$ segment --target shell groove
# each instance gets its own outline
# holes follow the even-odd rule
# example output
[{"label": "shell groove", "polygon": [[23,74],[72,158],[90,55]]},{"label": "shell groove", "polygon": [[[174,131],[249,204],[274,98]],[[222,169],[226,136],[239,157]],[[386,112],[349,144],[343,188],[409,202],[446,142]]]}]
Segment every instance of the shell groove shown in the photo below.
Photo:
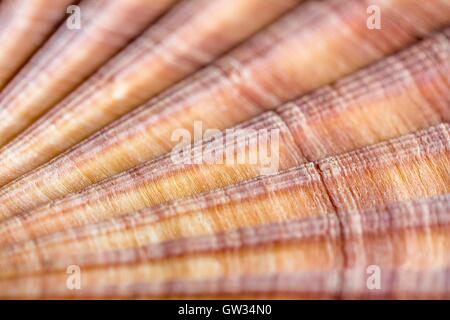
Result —
[{"label": "shell groove", "polygon": [[[185,0],[170,10],[168,14],[149,27],[147,31],[96,72],[77,89],[56,105],[19,136],[4,147],[0,154],[1,163],[7,165],[0,173],[0,187],[46,162],[131,110],[200,67],[210,62],[221,53],[243,40],[298,2],[294,0],[258,0],[240,1],[238,5],[227,0]],[[103,46],[113,26],[130,25],[115,16],[107,31],[102,23],[97,23],[101,30],[91,27],[73,39],[67,36],[67,30],[63,25],[61,34],[54,35],[56,45],[61,42],[61,37],[69,38],[63,52],[49,52],[53,43],[48,43],[49,48],[42,48],[42,60],[38,54],[8,87],[0,96],[0,109],[8,109],[8,114],[19,114],[21,121],[11,119],[11,125],[21,123],[21,130],[27,123],[23,118],[53,105],[70,88],[75,87],[77,77],[81,80],[83,75],[87,75],[89,65],[72,55],[73,49],[80,46],[79,42],[83,41],[83,57],[90,61],[91,66],[109,52]],[[157,13],[154,8],[159,2],[145,0],[145,7],[135,5],[131,9],[138,10],[141,19],[134,23],[143,26],[149,24],[142,12]],[[30,80],[27,76],[39,67],[39,62],[48,70],[58,69],[50,78],[43,69],[39,79]],[[13,132],[11,126],[3,121],[0,125],[0,146]],[[112,1],[120,9],[130,1]],[[101,55],[95,46],[99,40],[105,53]],[[258,18],[242,27],[242,21],[248,21],[256,13]],[[218,37],[220,31],[220,41],[211,46],[211,38]],[[90,49],[86,41],[87,36],[92,44]],[[95,52],[96,60],[92,59],[90,51]],[[169,0],[164,0],[159,4],[171,4]],[[69,66],[78,67],[75,74]],[[79,67],[80,63],[85,68],[83,74]],[[41,87],[39,91],[33,90],[37,84]],[[128,14],[121,15],[128,21]],[[113,5],[110,11],[118,11]],[[103,15],[113,14],[106,11]],[[39,96],[29,96],[33,93]],[[70,78],[69,82],[63,80]]]},{"label": "shell groove", "polygon": [[[280,295],[303,297],[325,296],[358,297],[374,295],[366,285],[366,265],[380,265],[384,271],[384,279],[396,276],[395,283],[385,283],[375,295],[396,294],[400,297],[447,297],[450,291],[444,280],[448,278],[449,258],[446,250],[450,240],[446,229],[450,222],[450,199],[448,195],[412,201],[407,201],[360,211],[356,210],[341,213],[261,225],[211,235],[190,237],[134,248],[128,253],[111,251],[94,255],[82,254],[53,260],[45,266],[45,273],[0,280],[3,295],[15,296],[20,293],[17,288],[29,287],[29,297],[73,297],[79,295],[91,297],[116,297],[127,296],[146,297],[172,295],[206,296],[266,293],[272,296]],[[83,289],[79,291],[70,291],[61,287],[62,277],[56,270],[75,263],[88,268],[83,275]],[[422,280],[420,290],[408,281],[416,278]],[[213,261],[220,263],[224,268],[208,268]],[[403,261],[409,264],[408,268],[397,268]],[[377,248],[381,245],[390,250],[381,252]],[[430,272],[424,273],[424,268],[431,268]],[[108,284],[115,279],[113,288]],[[283,259],[289,259],[290,263],[283,263]],[[177,268],[167,266],[168,261]]]},{"label": "shell groove", "polygon": [[[341,80],[332,86],[319,89],[299,99],[278,108],[273,112],[267,112],[238,127],[253,131],[257,137],[261,130],[280,130],[278,170],[287,169],[303,162],[317,160],[324,157],[362,147],[436,124],[450,117],[449,85],[450,63],[450,43],[449,30],[447,29],[416,45]],[[257,176],[261,169],[261,163],[246,165],[175,165],[171,154],[142,165],[137,169],[131,169],[128,174],[122,174],[108,179],[95,190],[103,189],[105,211],[114,212],[140,209],[146,206],[170,200],[170,196],[179,197],[223,186]],[[90,170],[88,174],[81,172],[82,177],[92,177],[101,169],[92,163],[101,162],[96,154],[104,147],[94,148],[97,143],[95,138],[77,148],[0,190],[0,216],[5,218],[37,207],[64,195],[68,184],[80,183],[80,164]],[[215,147],[215,142],[198,142],[191,152],[197,154],[196,150],[211,148],[224,159],[228,153],[245,154],[250,150],[236,147],[241,134],[237,129],[228,139],[232,142]],[[145,172],[159,172],[157,189],[168,190],[156,192],[151,189],[155,179],[145,180]],[[122,190],[135,186],[135,191],[123,191],[128,194],[123,201],[119,200]],[[111,156],[104,155],[109,161],[107,165],[116,164],[121,166],[123,162],[113,162]],[[96,137],[109,145],[108,135]],[[164,168],[171,168],[166,175],[172,180],[164,179]],[[390,122],[378,125],[387,115]],[[88,155],[95,158],[84,161]],[[194,158],[189,163],[198,163]],[[35,185],[43,186],[36,190]],[[346,135],[340,134],[345,129]]]}]

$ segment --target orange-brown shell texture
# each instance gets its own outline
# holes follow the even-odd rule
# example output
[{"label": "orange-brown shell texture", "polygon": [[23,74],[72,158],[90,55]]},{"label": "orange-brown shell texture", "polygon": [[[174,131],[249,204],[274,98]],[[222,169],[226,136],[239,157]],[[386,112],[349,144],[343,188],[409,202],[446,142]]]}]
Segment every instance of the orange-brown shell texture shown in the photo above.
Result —
[{"label": "orange-brown shell texture", "polygon": [[[450,299],[450,61],[450,0],[149,0],[2,0],[0,10],[0,298],[291,298],[431,298]],[[379,281],[367,281],[375,271]]]}]

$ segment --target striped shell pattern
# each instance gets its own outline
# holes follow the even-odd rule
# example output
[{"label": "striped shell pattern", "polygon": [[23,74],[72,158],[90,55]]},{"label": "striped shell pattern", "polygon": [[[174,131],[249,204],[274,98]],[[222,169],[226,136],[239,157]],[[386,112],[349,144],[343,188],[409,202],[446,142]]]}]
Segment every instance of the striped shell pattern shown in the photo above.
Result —
[{"label": "striped shell pattern", "polygon": [[389,298],[450,299],[450,0],[44,0],[0,0],[0,299],[199,298],[311,298],[328,299]]}]

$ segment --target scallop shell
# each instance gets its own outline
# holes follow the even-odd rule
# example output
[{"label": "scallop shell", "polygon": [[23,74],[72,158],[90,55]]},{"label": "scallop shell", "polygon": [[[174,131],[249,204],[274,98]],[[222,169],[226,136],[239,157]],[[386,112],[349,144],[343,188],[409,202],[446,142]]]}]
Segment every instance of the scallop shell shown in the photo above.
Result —
[{"label": "scallop shell", "polygon": [[[450,8],[448,1],[426,2],[420,4],[398,1],[380,4],[383,10],[386,27],[376,31],[367,29],[366,22],[367,18],[365,1],[310,1],[300,6],[215,63],[189,78],[158,98],[150,101],[104,130],[83,142],[70,154],[76,167],[64,160],[60,169],[68,179],[54,181],[55,186],[52,190],[44,191],[46,197],[50,199],[81,190],[91,184],[170,151],[174,144],[170,138],[173,131],[179,128],[192,129],[193,120],[201,120],[206,128],[225,129],[303,93],[330,82],[412,43],[417,37],[442,26],[449,22]],[[41,154],[51,153],[57,146],[70,147],[74,132],[81,131],[95,123],[103,123],[103,113],[108,119],[113,111],[99,109],[100,115],[91,122],[88,118],[74,121],[75,129],[66,123],[74,116],[57,116],[51,121],[45,121],[37,128],[5,149],[7,162],[13,164],[18,161],[18,168],[10,168],[10,172],[18,173],[3,180],[3,183],[17,177],[30,168],[23,164],[42,158]],[[396,16],[398,11],[407,17],[409,12],[415,21]],[[70,130],[65,136],[65,127]],[[51,129],[51,134],[44,134]]]},{"label": "scallop shell", "polygon": [[44,42],[53,29],[63,18],[67,8],[74,0],[37,0],[32,2],[25,0],[3,0],[0,4],[0,41],[2,45],[0,52],[0,88],[1,90],[19,69]]},{"label": "scallop shell", "polygon": [[[194,157],[198,154],[195,149],[211,149],[210,153],[223,154],[224,161],[228,152],[246,155],[252,149],[239,147],[235,145],[251,139],[251,134],[256,135],[254,140],[261,141],[263,137],[258,137],[258,132],[269,134],[277,129],[280,133],[277,170],[287,169],[301,163],[352,150],[433,125],[450,118],[449,84],[450,64],[450,28],[439,33],[401,52],[340,80],[332,86],[324,87],[278,108],[273,112],[267,112],[237,127],[234,133],[226,138],[232,142],[225,141],[215,148],[216,141],[200,143],[191,150]],[[141,139],[141,146],[148,149],[154,145],[144,145],[144,135],[129,136],[122,130],[113,126],[101,132],[84,143],[0,190],[0,216],[5,218],[37,207],[66,194],[74,184],[91,183],[99,173],[140,159],[129,159],[134,155],[142,157],[145,150],[137,148],[122,154],[118,139],[112,138],[120,135],[121,141]],[[111,186],[101,193],[107,196],[103,202],[104,209],[112,214],[126,210],[137,210],[143,207],[209,189],[220,187],[260,175],[262,164],[230,166],[219,165],[191,166],[181,166],[173,162],[173,151],[163,158],[145,163],[138,169],[130,169],[129,174],[123,174],[105,180],[102,184]],[[154,195],[153,187],[155,179],[159,180],[158,195]],[[381,127],[378,123],[388,116],[390,122]],[[15,171],[6,162],[3,170]],[[240,133],[239,129],[250,130],[254,133]],[[129,194],[122,200],[118,198],[120,194]],[[159,174],[155,177],[148,175],[153,171]],[[171,183],[175,183],[178,189],[172,190]],[[201,162],[190,158],[190,164]],[[215,177],[203,182],[205,176]],[[130,194],[134,194],[133,201],[129,201]],[[343,129],[350,135],[341,135]],[[122,183],[125,191],[119,191]],[[37,184],[45,187],[36,189]],[[140,193],[149,195],[141,198]],[[77,185],[75,191],[82,187]],[[113,192],[117,197],[111,198]],[[118,133],[113,135],[109,131]]]},{"label": "scallop shell", "polygon": [[[287,0],[197,0],[117,1],[85,0],[77,4],[84,16],[80,30],[69,30],[63,18],[70,1],[38,1],[26,9],[22,1],[0,3],[0,37],[6,44],[0,50],[0,124],[0,215],[0,298],[383,298],[450,298],[450,232],[450,4],[447,0],[425,1],[383,0],[331,0],[313,1]],[[368,27],[368,6],[380,8],[382,29]],[[376,290],[371,289],[367,276],[371,269],[382,274]],[[74,290],[68,281],[72,267],[81,275]]]},{"label": "scallop shell", "polygon": [[[65,96],[87,77],[128,43],[131,39],[137,35],[154,19],[166,9],[175,0],[156,0],[150,2],[146,0],[119,0],[115,1],[103,0],[85,0],[80,3],[81,20],[79,30],[69,29],[65,23],[58,29],[39,51],[3,90],[0,96],[0,115],[3,119],[0,125],[0,147],[6,143],[23,130]],[[138,18],[129,19],[137,15]],[[34,90],[37,86],[41,90]]]},{"label": "scallop shell", "polygon": [[[151,24],[152,19],[174,2],[173,0],[143,1],[117,0],[89,0],[82,3],[80,9],[83,13],[83,27],[77,33],[63,25],[39,52],[5,89],[0,96],[0,112],[6,113],[9,120],[0,122],[0,146],[25,129],[41,114],[52,107],[54,108],[9,145],[5,152],[14,147],[14,155],[1,155],[5,159],[13,158],[16,169],[10,170],[14,175],[0,181],[0,186],[46,162],[75,143],[80,141],[112,121],[208,62],[277,17],[298,2],[293,0],[243,1],[238,5],[226,0],[211,1],[207,0],[192,1],[188,0],[182,1],[157,23]],[[150,23],[148,30],[94,74],[79,88],[62,100],[73,89]],[[246,21],[257,12],[258,18],[242,27],[242,21]],[[220,32],[221,42],[212,46],[210,42]],[[44,142],[36,145],[35,141]]]},{"label": "scallop shell", "polygon": [[[450,168],[450,125],[442,124],[434,127],[346,154],[321,160],[305,165],[310,169],[317,182],[323,180],[322,193],[327,193],[331,200],[330,204],[337,210],[370,207],[388,201],[398,201],[416,197],[426,197],[450,192],[450,172],[439,168]],[[114,181],[109,180],[89,188],[79,194],[70,195],[55,201],[48,205],[7,219],[0,226],[0,246],[31,240],[37,237],[71,227],[75,227],[97,222],[119,216],[127,213],[187,195],[184,189],[192,193],[199,192],[201,184],[210,190],[217,186],[217,172],[239,179],[244,176],[246,170],[237,165],[238,172],[232,172],[234,168],[228,168],[224,165],[202,168],[195,165],[171,165],[170,160],[164,163],[153,163],[149,166],[144,166],[118,176]],[[316,203],[306,203],[305,211],[308,206],[312,208],[316,207]],[[256,204],[252,202],[252,210],[258,211]],[[307,189],[316,195],[309,183]],[[242,205],[237,212],[241,213],[246,206]],[[270,180],[268,189],[275,184]],[[309,181],[313,178],[309,177],[303,180]],[[419,180],[421,188],[416,187]]]}]

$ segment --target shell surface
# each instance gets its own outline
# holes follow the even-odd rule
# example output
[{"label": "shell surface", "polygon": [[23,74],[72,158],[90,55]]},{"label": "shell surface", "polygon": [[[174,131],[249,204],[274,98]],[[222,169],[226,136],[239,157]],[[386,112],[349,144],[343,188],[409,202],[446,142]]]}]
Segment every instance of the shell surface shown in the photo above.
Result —
[{"label": "shell surface", "polygon": [[[247,0],[66,1],[37,0],[27,6],[23,0],[0,1],[0,241],[0,298],[297,298],[347,299],[362,298],[450,298],[450,19],[450,1],[382,0]],[[370,290],[367,280],[368,267],[381,271],[380,290]],[[70,10],[81,10],[81,28],[69,29]],[[75,291],[68,284],[69,267],[81,274]],[[374,27],[369,12],[374,6],[381,11],[380,27]]]},{"label": "shell surface", "polygon": [[[384,28],[374,33],[366,25],[366,1],[310,1],[301,5],[210,66],[205,68],[161,95],[138,108],[74,147],[69,152],[51,162],[52,168],[46,167],[44,175],[35,172],[18,183],[28,183],[33,186],[45,181],[46,187],[39,192],[47,201],[78,191],[96,182],[169,152],[175,145],[171,137],[174,131],[181,128],[193,131],[193,121],[202,121],[204,128],[224,129],[272,108],[305,92],[326,84],[400,49],[414,42],[417,37],[443,26],[450,20],[450,10],[448,1],[427,2],[391,1],[379,3],[384,7],[386,24],[393,26]],[[409,12],[418,20],[400,19],[396,16],[396,11]],[[13,164],[19,154],[8,157]],[[25,157],[35,153],[31,150],[27,150]],[[431,12],[435,14],[435,19],[429,20]],[[307,51],[301,49],[308,46]],[[36,197],[33,201],[40,202]]]},{"label": "shell surface", "polygon": [[[18,137],[4,148],[0,158],[11,165],[1,174],[0,187],[39,166],[119,117],[207,63],[212,61],[223,52],[240,42],[299,2],[295,0],[240,1],[238,5],[227,0],[210,1],[206,0],[185,0],[176,5],[156,23],[150,25],[147,31],[102,67],[77,89],[61,101]],[[20,132],[27,124],[24,114],[29,117],[38,111],[52,106],[80,80],[109,53],[136,32],[126,29],[111,39],[111,31],[125,25],[133,11],[140,12],[135,24],[142,27],[152,22],[146,15],[158,13],[158,8],[166,6],[174,1],[163,0],[157,7],[158,1],[145,1],[139,5],[119,0],[102,14],[112,21],[106,26],[100,22],[83,27],[75,39],[65,26],[53,38],[27,66],[5,90],[0,97],[0,110],[19,115],[8,124],[4,121],[0,126],[0,146],[15,132]],[[58,69],[51,77],[43,70],[39,72],[40,78],[29,76],[44,65],[49,70]],[[53,53],[55,44],[61,45],[62,40],[66,40],[64,52]],[[82,42],[82,58],[77,59],[74,49],[80,47]],[[11,125],[21,122],[21,127],[13,131]],[[211,45],[211,38],[220,37],[220,41]],[[243,25],[256,12],[258,17]],[[112,14],[121,10],[123,19]],[[99,19],[93,11],[91,19]],[[33,90],[38,84],[40,91]],[[94,52],[96,59],[90,57]],[[80,65],[85,67],[82,73]],[[30,96],[33,92],[39,96]]]}]

